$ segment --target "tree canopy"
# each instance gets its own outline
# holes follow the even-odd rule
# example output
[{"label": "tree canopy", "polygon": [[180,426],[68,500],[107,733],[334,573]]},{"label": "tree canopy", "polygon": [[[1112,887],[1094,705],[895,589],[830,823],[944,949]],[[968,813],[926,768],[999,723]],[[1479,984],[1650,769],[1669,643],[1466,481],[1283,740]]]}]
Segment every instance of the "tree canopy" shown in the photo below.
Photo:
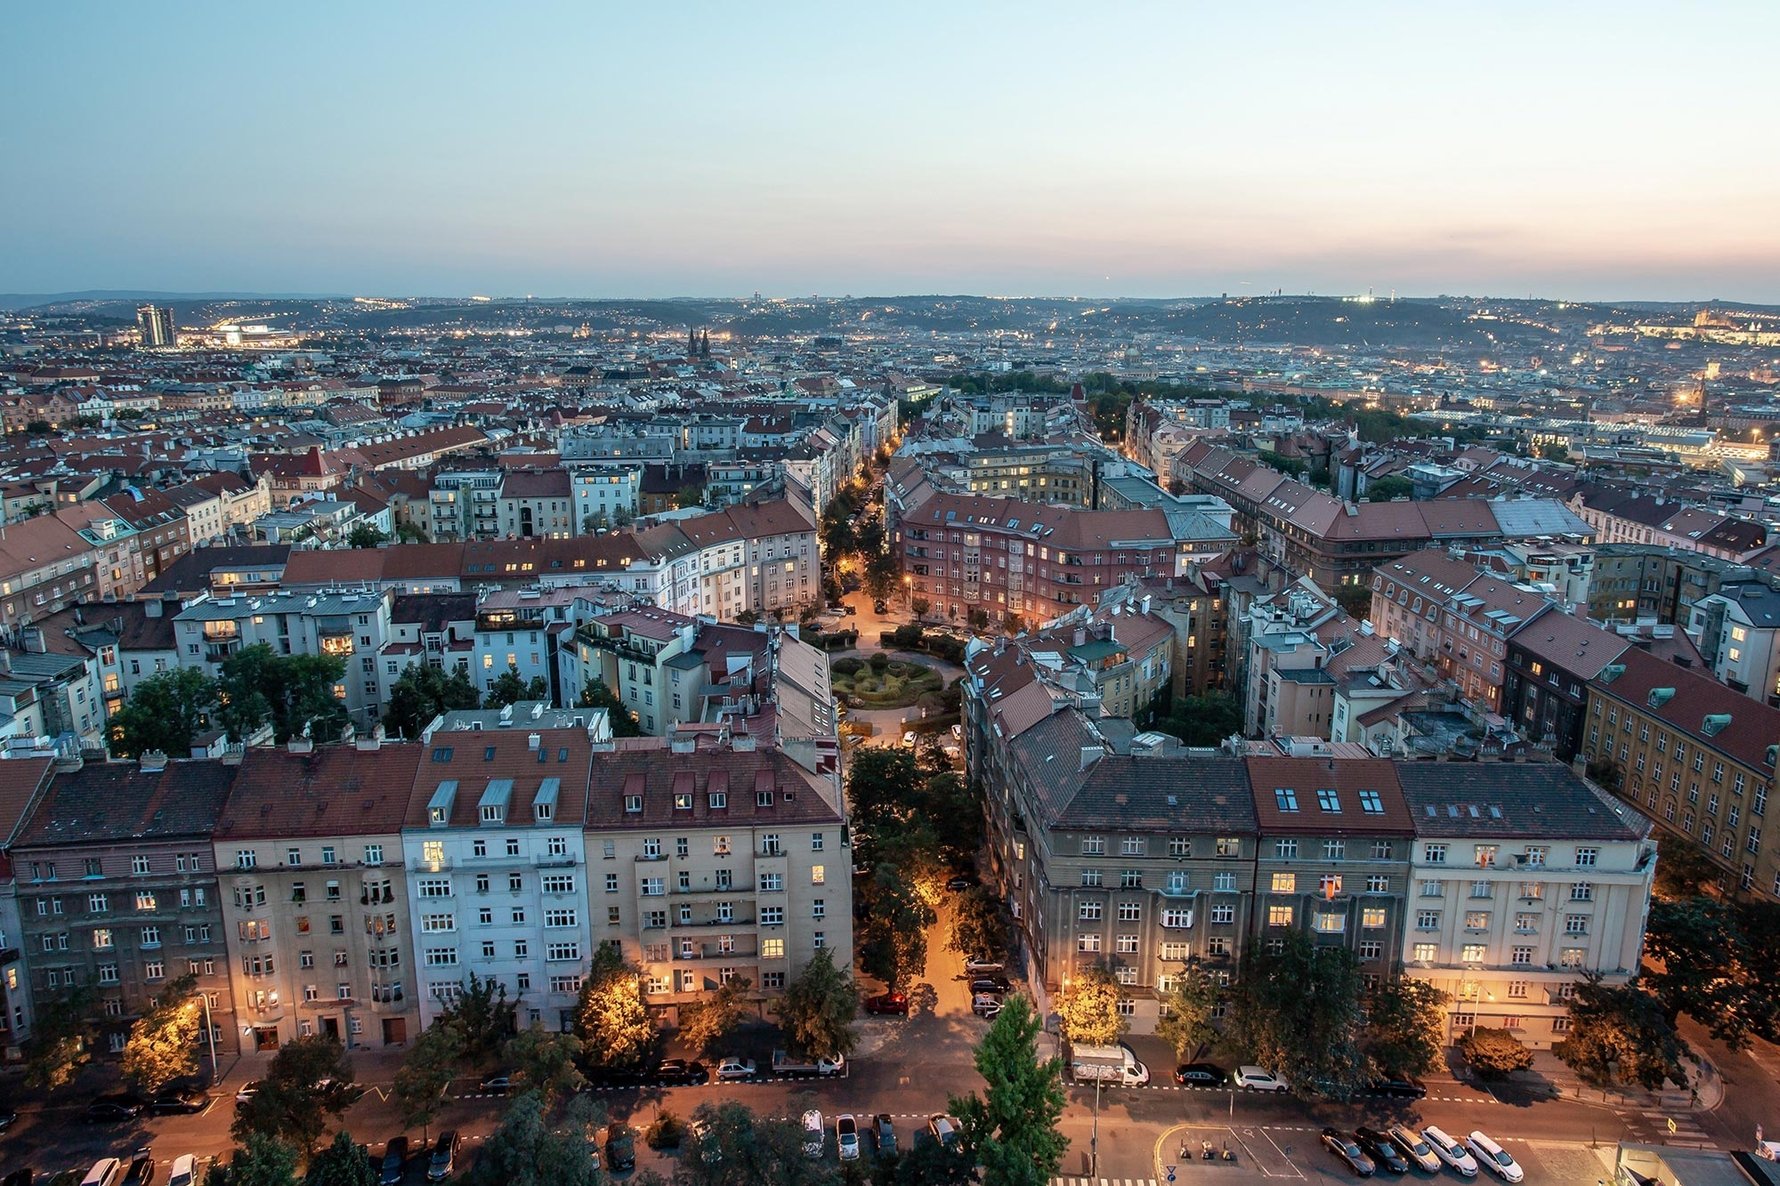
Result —
[{"label": "tree canopy", "polygon": [[850,1025],[857,1014],[859,995],[850,975],[835,966],[832,949],[825,947],[817,950],[802,972],[788,984],[775,1009],[787,1041],[793,1050],[809,1056],[830,1057],[851,1053],[858,1039]]},{"label": "tree canopy", "polygon": [[1533,1065],[1533,1052],[1510,1030],[1500,1028],[1479,1026],[1474,1028],[1461,1037],[1456,1044],[1460,1053],[1474,1072],[1482,1079],[1501,1079],[1515,1072],[1528,1069]]},{"label": "tree canopy", "polygon": [[122,1071],[141,1091],[152,1095],[173,1081],[194,1073],[197,1068],[197,1048],[202,1006],[192,997],[197,979],[188,973],[168,982],[132,1026],[122,1053]]},{"label": "tree canopy", "polygon": [[1122,996],[1122,989],[1110,969],[1101,962],[1079,970],[1064,983],[1056,1005],[1063,1036],[1073,1044],[1108,1045],[1117,1041],[1128,1030],[1128,1022],[1118,1011],[1118,1003]]},{"label": "tree canopy", "polygon": [[581,707],[603,708],[607,710],[614,737],[636,737],[642,735],[642,729],[636,715],[610,687],[602,678],[596,676],[586,682],[578,702]]},{"label": "tree canopy", "polygon": [[218,684],[198,668],[181,668],[143,678],[107,724],[111,751],[117,757],[135,757],[154,750],[173,758],[189,757],[195,735],[210,726],[211,714],[218,701]]},{"label": "tree canopy", "polygon": [[1362,981],[1354,954],[1345,947],[1318,945],[1302,933],[1291,929],[1279,942],[1277,952],[1264,947],[1251,952],[1232,994],[1231,1033],[1238,1045],[1249,1051],[1254,1062],[1284,1074],[1299,1091],[1345,1100],[1366,1080],[1366,1062],[1360,1051]]},{"label": "tree canopy", "polygon": [[582,988],[574,1028],[589,1059],[601,1066],[625,1068],[638,1066],[656,1041],[656,1030],[643,999],[641,971],[623,960],[622,951],[615,942],[601,941],[593,956]]},{"label": "tree canopy", "polygon": [[1233,695],[1212,690],[1201,695],[1187,695],[1175,701],[1169,714],[1155,722],[1155,729],[1174,735],[1190,746],[1217,746],[1233,734],[1240,734],[1243,729],[1243,717],[1241,705]]},{"label": "tree canopy", "polygon": [[425,663],[417,663],[408,667],[392,685],[382,719],[387,732],[407,738],[416,738],[433,719],[447,711],[473,709],[480,705],[480,697],[464,670],[455,666],[448,671]]},{"label": "tree canopy", "polygon": [[548,701],[550,697],[548,682],[540,675],[528,680],[522,679],[515,670],[510,668],[495,679],[484,699],[484,706],[490,708],[501,708],[525,701]]},{"label": "tree canopy", "polygon": [[323,1131],[327,1115],[340,1115],[354,1098],[350,1088],[353,1074],[340,1042],[323,1034],[298,1037],[285,1043],[274,1057],[257,1093],[245,1102],[238,1102],[231,1133],[243,1142],[256,1132],[312,1152]]},{"label": "tree canopy", "polygon": [[598,1186],[602,1179],[594,1161],[585,1118],[573,1108],[563,1124],[554,1128],[548,1124],[545,1103],[537,1092],[527,1090],[513,1099],[496,1130],[490,1135],[465,1180],[468,1186]]},{"label": "tree canopy", "polygon": [[373,1166],[367,1149],[354,1140],[350,1133],[343,1130],[336,1133],[332,1142],[312,1159],[304,1179],[304,1186],[378,1186],[380,1175],[379,1169]]},{"label": "tree canopy", "polygon": [[1169,987],[1157,994],[1165,1014],[1157,1021],[1156,1034],[1173,1048],[1178,1058],[1184,1060],[1216,1039],[1217,1031],[1212,1019],[1221,994],[1219,985],[1210,972],[1196,961],[1188,961],[1173,979]]},{"label": "tree canopy", "polygon": [[240,649],[223,661],[219,683],[219,718],[233,740],[240,741],[264,723],[270,722],[275,743],[281,744],[306,732],[317,744],[339,739],[348,721],[348,713],[334,689],[345,679],[345,659],[335,655],[279,655],[267,644],[262,643]]},{"label": "tree canopy", "polygon": [[1024,995],[1011,995],[976,1049],[974,1063],[986,1086],[982,1098],[952,1099],[950,1109],[972,1133],[975,1154],[982,1166],[982,1186],[1046,1186],[1057,1174],[1069,1143],[1057,1128],[1066,1101],[1058,1058],[1039,1059],[1037,1041],[1043,1022]]},{"label": "tree canopy", "polygon": [[1661,1088],[1666,1079],[1685,1087],[1688,1081],[1683,1060],[1692,1054],[1667,1017],[1661,1000],[1636,983],[1608,986],[1598,975],[1590,974],[1577,986],[1569,1008],[1570,1029],[1564,1038],[1552,1046],[1553,1053],[1589,1082],[1604,1085],[1629,1082],[1653,1091]]},{"label": "tree canopy", "polygon": [[723,982],[716,991],[704,999],[681,1008],[679,1036],[691,1049],[699,1053],[707,1053],[740,1023],[748,1006],[750,981],[743,977],[735,976]]},{"label": "tree canopy", "polygon": [[936,913],[910,878],[899,866],[886,862],[878,865],[864,884],[856,888],[865,906],[858,937],[860,967],[868,974],[883,980],[896,992],[925,967],[927,954],[926,933],[936,920]]},{"label": "tree canopy", "polygon": [[1417,1076],[1434,1068],[1444,1045],[1449,995],[1429,982],[1412,977],[1402,976],[1383,979],[1365,993],[1365,1026],[1361,1037],[1367,1056],[1377,1073],[1387,1077]]}]

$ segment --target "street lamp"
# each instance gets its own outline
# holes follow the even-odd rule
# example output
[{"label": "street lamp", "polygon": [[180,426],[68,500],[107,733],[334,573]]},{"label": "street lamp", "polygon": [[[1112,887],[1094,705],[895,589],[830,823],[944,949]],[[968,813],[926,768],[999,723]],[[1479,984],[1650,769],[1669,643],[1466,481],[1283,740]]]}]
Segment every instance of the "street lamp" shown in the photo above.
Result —
[{"label": "street lamp", "polygon": [[212,1024],[210,1005],[208,994],[198,989],[194,994],[202,1004],[205,1032],[210,1055],[211,1067],[211,1087],[215,1086],[218,1080],[218,1066],[214,1028]]}]

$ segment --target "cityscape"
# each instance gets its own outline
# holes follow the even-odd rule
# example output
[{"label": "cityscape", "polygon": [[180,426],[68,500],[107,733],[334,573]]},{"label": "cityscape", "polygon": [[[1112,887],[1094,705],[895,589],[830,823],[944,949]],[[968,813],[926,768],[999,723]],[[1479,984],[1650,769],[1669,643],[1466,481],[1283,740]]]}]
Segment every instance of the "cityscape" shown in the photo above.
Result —
[{"label": "cityscape", "polygon": [[[1610,65],[1586,12],[1469,18],[1363,4],[1349,27],[1315,12],[888,12],[696,11],[684,28],[541,0],[497,20],[466,5],[176,15],[184,31],[108,8],[20,14],[16,161],[38,161],[1,199],[18,244],[0,278],[0,640],[0,1176],[7,1186],[1171,1186],[1388,1177],[1616,1186],[1780,1186],[1779,828],[1765,823],[1780,746],[1780,175],[1719,121],[1630,107],[1639,71],[1715,92],[1719,113],[1756,109],[1766,9],[1738,7],[1735,47],[1694,28],[1626,31]],[[92,176],[97,130],[154,94],[159,128],[117,148],[113,189]],[[1247,46],[1278,80],[1263,91],[1221,60],[1183,77],[1163,46]],[[1553,109],[1518,92],[1550,70],[1549,103],[1595,102],[1591,143],[1551,148]],[[1426,98],[1355,84],[1388,66]]]}]

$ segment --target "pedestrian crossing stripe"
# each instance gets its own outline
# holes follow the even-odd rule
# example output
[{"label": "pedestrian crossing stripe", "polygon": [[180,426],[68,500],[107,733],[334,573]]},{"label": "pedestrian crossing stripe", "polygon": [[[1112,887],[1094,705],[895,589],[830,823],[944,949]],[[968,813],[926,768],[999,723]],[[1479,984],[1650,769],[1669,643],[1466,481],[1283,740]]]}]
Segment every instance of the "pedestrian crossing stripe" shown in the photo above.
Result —
[{"label": "pedestrian crossing stripe", "polygon": [[1051,1179],[1050,1186],[1157,1186],[1155,1178],[1100,1178],[1063,1176]]}]

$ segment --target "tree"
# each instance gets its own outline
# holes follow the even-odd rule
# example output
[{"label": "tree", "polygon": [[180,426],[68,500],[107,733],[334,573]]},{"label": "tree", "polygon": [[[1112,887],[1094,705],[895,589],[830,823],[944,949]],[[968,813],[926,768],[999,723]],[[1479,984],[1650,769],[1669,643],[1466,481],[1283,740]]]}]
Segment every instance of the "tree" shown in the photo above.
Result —
[{"label": "tree", "polygon": [[1746,974],[1747,945],[1735,906],[1715,899],[1698,897],[1675,900],[1652,900],[1647,917],[1645,955],[1649,962],[1639,982],[1661,1000],[1667,1020],[1672,1026],[1683,1011],[1708,1027],[1715,1037],[1738,1049],[1747,1044],[1749,1032],[1761,1023],[1751,1015],[1753,1003]]},{"label": "tree", "polygon": [[403,1059],[393,1078],[392,1091],[404,1127],[422,1126],[424,1135],[444,1102],[444,1093],[463,1063],[463,1045],[458,1028],[440,1019],[421,1032]]},{"label": "tree", "polygon": [[1211,1020],[1220,996],[1220,987],[1209,971],[1195,961],[1189,960],[1167,990],[1157,992],[1166,1014],[1157,1021],[1156,1034],[1171,1045],[1178,1059],[1184,1060],[1216,1039],[1217,1031]]},{"label": "tree", "polygon": [[558,1130],[547,1126],[543,1099],[534,1091],[524,1091],[512,1101],[496,1130],[488,1138],[471,1172],[466,1177],[467,1186],[598,1186],[602,1178],[594,1163],[584,1121],[574,1116]]},{"label": "tree", "polygon": [[195,735],[209,726],[210,714],[218,700],[218,684],[198,668],[183,668],[150,676],[138,683],[130,696],[107,723],[112,754],[122,757],[133,757],[156,750],[172,758],[189,757]]},{"label": "tree", "polygon": [[1589,1082],[1605,1087],[1619,1081],[1657,1091],[1667,1079],[1685,1087],[1688,1077],[1682,1061],[1692,1053],[1668,1019],[1661,1000],[1636,983],[1610,987],[1592,972],[1577,987],[1569,1007],[1570,1028],[1564,1039],[1553,1044],[1553,1053]]},{"label": "tree", "polygon": [[352,1071],[338,1040],[324,1035],[298,1037],[284,1044],[275,1056],[257,1093],[249,1100],[238,1104],[231,1132],[240,1141],[256,1133],[295,1145],[311,1154],[325,1126],[327,1114],[339,1115],[352,1102]]},{"label": "tree", "polygon": [[548,682],[540,675],[528,681],[521,678],[515,670],[510,668],[495,679],[484,700],[484,707],[491,708],[505,707],[524,701],[549,700]]},{"label": "tree", "polygon": [[1558,463],[1567,463],[1570,457],[1569,450],[1563,444],[1554,442],[1543,446],[1539,450],[1539,455],[1542,459]]},{"label": "tree", "polygon": [[1157,729],[1172,734],[1190,746],[1216,746],[1233,734],[1240,734],[1244,725],[1241,704],[1228,693],[1212,691],[1201,695],[1188,695],[1176,701],[1168,717],[1155,723]]},{"label": "tree", "polygon": [[643,735],[637,716],[605,682],[602,678],[596,676],[590,679],[584,686],[579,702],[580,707],[603,708],[607,710],[614,737],[635,737]]},{"label": "tree", "polygon": [[335,1139],[310,1162],[303,1186],[378,1186],[381,1172],[373,1166],[367,1149],[356,1142],[347,1131],[336,1132]]},{"label": "tree", "polygon": [[1011,995],[975,1051],[975,1067],[987,1084],[983,1096],[951,1101],[951,1111],[962,1116],[973,1114],[972,1144],[982,1167],[982,1186],[1046,1186],[1057,1173],[1069,1143],[1056,1128],[1066,1101],[1057,1057],[1040,1062],[1036,1042],[1043,1023],[1024,995]]},{"label": "tree", "polygon": [[1470,1068],[1482,1079],[1502,1079],[1513,1073],[1530,1068],[1534,1062],[1532,1051],[1510,1030],[1492,1027],[1476,1027],[1459,1039],[1456,1045]]},{"label": "tree", "polygon": [[297,1151],[287,1144],[265,1134],[249,1133],[226,1166],[220,1158],[213,1163],[205,1179],[206,1186],[296,1186]]},{"label": "tree", "polygon": [[837,1181],[833,1168],[802,1153],[802,1129],[794,1121],[761,1117],[734,1100],[699,1104],[693,1114],[697,1136],[683,1148],[676,1183],[680,1186],[753,1186],[770,1183],[774,1186],[826,1186]]},{"label": "tree", "polygon": [[133,1023],[122,1054],[122,1072],[143,1092],[152,1095],[173,1081],[194,1073],[197,1067],[196,1043],[198,1039],[201,1006],[192,996],[197,979],[189,973],[170,981],[156,996],[144,1013]]},{"label": "tree", "polygon": [[417,738],[427,725],[444,712],[478,708],[480,697],[463,668],[454,666],[449,671],[426,663],[417,663],[408,667],[391,687],[382,718],[387,732],[404,737]]},{"label": "tree", "polygon": [[91,1057],[90,991],[84,988],[76,988],[67,995],[38,1001],[30,1038],[23,1044],[25,1082],[38,1091],[54,1091],[70,1082]]},{"label": "tree", "polygon": [[705,503],[705,491],[703,487],[693,484],[684,487],[677,491],[673,497],[674,506],[678,509],[684,509],[702,507]]},{"label": "tree", "polygon": [[857,1013],[859,995],[850,975],[834,965],[833,949],[825,947],[817,950],[798,977],[789,984],[774,1008],[788,1043],[793,1050],[809,1056],[830,1057],[851,1053],[858,1038],[850,1026]]},{"label": "tree", "polygon": [[1365,490],[1365,500],[1371,502],[1387,502],[1399,498],[1413,498],[1414,489],[1413,484],[1409,479],[1396,475],[1389,475],[1380,479],[1368,483]]},{"label": "tree", "polygon": [[900,867],[887,862],[878,865],[863,890],[865,917],[859,928],[859,959],[862,970],[885,981],[892,991],[899,991],[911,976],[918,975],[926,963],[926,931],[936,920],[935,912]]},{"label": "tree", "polygon": [[27,434],[36,435],[47,435],[53,431],[53,427],[47,420],[36,419],[27,422],[25,428]]},{"label": "tree", "polygon": [[745,978],[737,976],[724,981],[710,997],[681,1008],[680,1037],[695,1053],[707,1053],[741,1022],[748,1002],[747,992],[750,982]]},{"label": "tree", "polygon": [[1077,972],[1073,979],[1066,979],[1057,1002],[1062,1034],[1071,1044],[1106,1045],[1114,1043],[1126,1032],[1129,1023],[1117,1011],[1123,990],[1105,963],[1098,963]]},{"label": "tree", "polygon": [[346,709],[333,689],[345,679],[345,659],[335,655],[279,655],[264,643],[241,649],[223,661],[219,686],[222,706],[218,713],[231,738],[238,741],[266,722],[272,723],[275,742],[282,744],[295,736],[307,735],[319,744],[338,739],[348,721]]},{"label": "tree", "polygon": [[1665,834],[1662,839],[1654,876],[1653,893],[1658,899],[1676,900],[1696,897],[1721,881],[1723,872],[1697,843],[1684,837]]},{"label": "tree", "polygon": [[985,886],[974,886],[958,897],[954,905],[948,949],[967,956],[983,955],[993,959],[1001,959],[1008,952],[1011,920],[1004,902],[993,890]]},{"label": "tree", "polygon": [[1294,929],[1285,935],[1277,952],[1263,949],[1252,952],[1234,989],[1231,1030],[1239,1045],[1248,1050],[1254,1062],[1283,1073],[1299,1090],[1345,1100],[1366,1081],[1366,1067],[1359,1048],[1362,981],[1354,954],[1344,947],[1320,946]]},{"label": "tree", "polygon": [[347,537],[349,548],[358,549],[375,548],[387,541],[389,537],[369,521],[361,521],[353,526]]},{"label": "tree", "polygon": [[507,1001],[506,986],[493,977],[481,979],[472,971],[465,986],[434,1024],[448,1026],[455,1030],[462,1057],[473,1066],[487,1066],[517,1031],[516,1017],[518,1001]]},{"label": "tree", "polygon": [[1371,610],[1371,591],[1365,584],[1337,584],[1332,593],[1333,598],[1340,609],[1351,618],[1363,620],[1368,618]]},{"label": "tree", "polygon": [[656,1031],[643,999],[641,970],[624,962],[620,948],[613,941],[602,941],[594,954],[582,988],[574,1028],[591,1060],[599,1065],[611,1067],[633,1067],[639,1064],[655,1042]]},{"label": "tree", "polygon": [[1392,1078],[1418,1075],[1434,1068],[1444,1043],[1449,995],[1429,982],[1407,976],[1382,979],[1365,996],[1366,1022],[1362,1040],[1368,1057],[1379,1074]]},{"label": "tree", "polygon": [[504,1061],[511,1069],[517,1084],[528,1090],[537,1092],[547,1109],[561,1098],[574,1094],[586,1082],[577,1065],[583,1050],[582,1043],[572,1034],[549,1031],[540,1024],[534,1024],[510,1039],[505,1048]]}]

